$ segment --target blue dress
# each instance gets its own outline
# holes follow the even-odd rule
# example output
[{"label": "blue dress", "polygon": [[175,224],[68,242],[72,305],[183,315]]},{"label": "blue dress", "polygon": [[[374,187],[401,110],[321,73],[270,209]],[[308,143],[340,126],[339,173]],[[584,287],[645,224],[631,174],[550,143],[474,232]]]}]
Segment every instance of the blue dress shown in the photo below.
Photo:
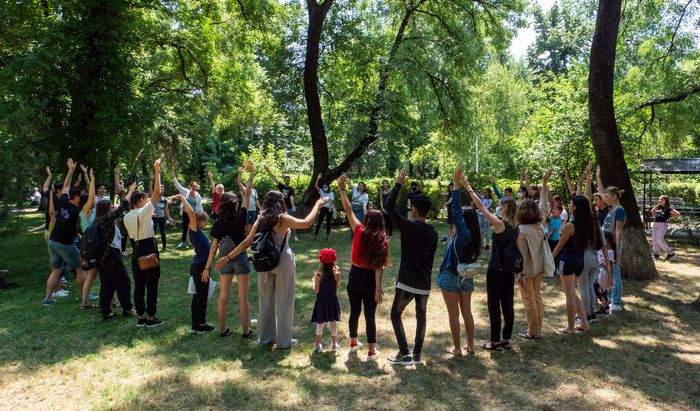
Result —
[{"label": "blue dress", "polygon": [[319,292],[317,295],[311,322],[316,323],[323,323],[333,321],[340,321],[340,306],[336,291],[337,290],[334,276],[329,277],[321,280]]}]

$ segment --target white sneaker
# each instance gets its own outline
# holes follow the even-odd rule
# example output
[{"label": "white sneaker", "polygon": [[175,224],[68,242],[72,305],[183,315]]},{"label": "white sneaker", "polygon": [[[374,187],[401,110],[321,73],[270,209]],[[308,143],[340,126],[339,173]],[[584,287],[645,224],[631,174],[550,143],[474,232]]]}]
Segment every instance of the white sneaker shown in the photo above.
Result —
[{"label": "white sneaker", "polygon": [[351,346],[349,351],[352,352],[356,352],[364,347],[364,346],[359,340],[356,346]]},{"label": "white sneaker", "polygon": [[61,289],[53,293],[53,297],[65,297],[69,295],[69,291]]},{"label": "white sneaker", "polygon": [[129,255],[128,251],[124,251],[120,254],[125,257]]},{"label": "white sneaker", "polygon": [[294,239],[294,241],[297,242],[300,240],[298,238],[295,234]]},{"label": "white sneaker", "polygon": [[622,306],[618,304],[611,304],[610,307],[610,312],[619,312],[623,311]]},{"label": "white sneaker", "polygon": [[179,248],[183,248],[186,247],[186,244],[182,242],[180,242],[177,247]]},{"label": "white sneaker", "polygon": [[324,351],[322,344],[317,344],[315,347],[314,352],[317,353],[323,353]]},{"label": "white sneaker", "polygon": [[373,361],[376,361],[380,356],[380,351],[376,349],[375,350],[372,356],[369,352],[366,359],[367,362]]},{"label": "white sneaker", "polygon": [[337,342],[332,344],[331,349],[333,352],[337,352],[339,350],[340,346]]}]

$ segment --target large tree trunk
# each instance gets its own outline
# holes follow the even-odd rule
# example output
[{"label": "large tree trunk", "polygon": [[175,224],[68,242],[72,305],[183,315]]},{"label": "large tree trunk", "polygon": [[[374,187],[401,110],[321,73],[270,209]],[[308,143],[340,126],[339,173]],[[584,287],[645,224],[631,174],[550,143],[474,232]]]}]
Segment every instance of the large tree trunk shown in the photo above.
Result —
[{"label": "large tree trunk", "polygon": [[370,114],[367,130],[363,138],[338,166],[330,169],[327,142],[323,125],[318,87],[318,53],[321,30],[325,13],[312,15],[312,9],[323,7],[327,3],[329,9],[332,2],[327,0],[322,5],[318,5],[315,0],[307,0],[309,11],[309,25],[307,41],[307,52],[305,65],[304,78],[305,95],[307,104],[307,115],[314,153],[314,173],[303,196],[303,204],[308,207],[318,196],[315,187],[315,176],[321,173],[322,177],[321,183],[328,183],[336,179],[350,168],[365,152],[378,137],[379,122],[383,111],[388,80],[393,68],[396,56],[411,18],[416,9],[428,0],[422,0],[407,8],[404,13],[385,64],[381,66],[379,78]]},{"label": "large tree trunk", "polygon": [[620,201],[627,214],[627,221],[623,231],[624,249],[621,262],[623,276],[635,279],[653,279],[657,274],[651,255],[622,149],[615,116],[613,95],[616,48],[621,16],[621,0],[599,0],[595,30],[591,48],[588,87],[589,117],[592,141],[600,168],[602,180],[605,185],[614,185],[625,190]]}]

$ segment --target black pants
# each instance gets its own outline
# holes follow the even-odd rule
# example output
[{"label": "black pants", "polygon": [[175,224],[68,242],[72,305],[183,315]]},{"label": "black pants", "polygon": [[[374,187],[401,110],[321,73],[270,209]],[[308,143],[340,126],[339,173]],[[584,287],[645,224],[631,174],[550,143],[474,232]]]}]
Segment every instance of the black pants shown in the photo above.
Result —
[{"label": "black pants", "polygon": [[328,208],[324,206],[321,207],[316,227],[315,231],[315,235],[317,236],[324,219],[326,219],[326,235],[329,236],[331,227],[332,211]]},{"label": "black pants", "polygon": [[513,273],[509,273],[493,269],[488,269],[486,275],[487,300],[491,332],[491,342],[497,342],[501,341],[501,314],[503,315],[504,325],[502,332],[502,340],[510,340],[512,334],[514,319],[514,291],[515,277]]},{"label": "black pants", "polygon": [[391,237],[394,229],[393,222],[389,215],[385,212],[383,214],[385,225],[387,236]]},{"label": "black pants", "polygon": [[182,213],[182,231],[181,240],[182,244],[187,242],[187,238],[189,223],[189,215],[185,212],[186,213]]},{"label": "black pants", "polygon": [[100,278],[99,303],[102,315],[109,315],[111,311],[111,304],[112,298],[115,292],[124,312],[132,310],[131,293],[131,283],[126,269],[122,261],[121,251],[110,246],[106,251],[106,256],[97,265]]},{"label": "black pants", "polygon": [[134,300],[137,313],[140,317],[145,314],[150,317],[155,316],[157,309],[158,288],[160,275],[160,267],[155,268],[143,271],[138,267],[138,257],[145,256],[154,253],[159,254],[153,238],[148,238],[134,243],[134,252],[132,256],[132,271],[134,279]]},{"label": "black pants", "polygon": [[429,295],[416,294],[397,288],[395,294],[391,310],[391,320],[401,355],[409,355],[408,345],[402,321],[402,314],[408,304],[415,299],[416,321],[417,319],[415,342],[414,341],[413,355],[420,356],[425,336],[427,323],[426,317],[427,309],[427,304]]},{"label": "black pants", "polygon": [[[121,235],[121,251],[124,252],[126,251],[127,242],[129,238],[129,235],[125,226],[122,220],[120,220],[118,226],[119,231],[120,229]],[[133,247],[133,242],[132,245]]]},{"label": "black pants", "polygon": [[167,217],[153,217],[152,220],[153,222],[154,232],[160,232],[162,244],[163,249],[165,249],[167,245],[166,239]]},{"label": "black pants", "polygon": [[[554,251],[559,242],[559,240],[547,240],[548,244],[550,248],[550,251]],[[555,262],[555,267],[557,271],[558,269],[560,260],[558,256],[554,258]],[[558,275],[559,275],[558,271],[557,274]]]},{"label": "black pants", "polygon": [[350,304],[350,313],[349,320],[350,338],[358,338],[358,330],[359,318],[362,311],[362,307],[364,304],[364,315],[366,326],[367,342],[371,344],[376,343],[376,323],[375,318],[377,305],[375,299],[375,295],[374,291],[370,292],[358,292],[348,290],[348,296]]},{"label": "black pants", "polygon": [[202,282],[202,274],[205,269],[206,263],[201,263],[195,264],[193,263],[190,268],[190,275],[193,279],[196,290],[196,294],[192,295],[191,309],[192,325],[193,329],[198,326],[206,324],[206,314],[208,299],[209,282]]}]

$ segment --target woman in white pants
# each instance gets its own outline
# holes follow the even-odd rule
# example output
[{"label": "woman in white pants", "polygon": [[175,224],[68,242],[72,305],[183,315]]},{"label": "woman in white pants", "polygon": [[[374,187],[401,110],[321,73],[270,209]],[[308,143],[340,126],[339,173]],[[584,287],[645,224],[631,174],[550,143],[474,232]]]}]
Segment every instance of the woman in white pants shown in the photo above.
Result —
[{"label": "woman in white pants", "polygon": [[659,259],[659,248],[668,255],[664,259],[669,260],[675,256],[675,254],[665,240],[665,235],[668,228],[668,222],[680,216],[679,212],[671,207],[668,195],[661,195],[659,198],[658,204],[651,210],[654,220],[652,228],[652,245],[654,256],[654,258]]}]

